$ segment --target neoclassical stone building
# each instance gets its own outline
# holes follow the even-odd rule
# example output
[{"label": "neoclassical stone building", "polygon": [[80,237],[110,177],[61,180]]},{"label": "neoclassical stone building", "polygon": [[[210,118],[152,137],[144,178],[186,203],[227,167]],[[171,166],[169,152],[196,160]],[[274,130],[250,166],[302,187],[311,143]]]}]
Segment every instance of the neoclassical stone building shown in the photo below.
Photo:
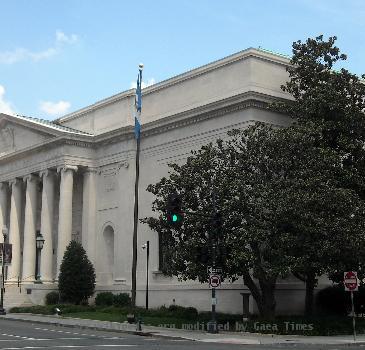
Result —
[{"label": "neoclassical stone building", "polygon": [[[7,267],[7,289],[5,304],[9,306],[26,302],[40,302],[45,294],[54,287],[65,248],[72,239],[81,241],[96,269],[98,290],[131,291],[133,217],[135,166],[135,142],[133,128],[134,90],[128,90],[58,119],[52,122],[23,116],[0,114],[0,227],[7,226],[9,230],[9,241],[13,248],[12,264]],[[224,138],[229,129],[242,128],[258,120],[280,125],[287,125],[289,118],[265,110],[265,104],[277,98],[290,98],[279,88],[288,78],[286,70],[288,59],[262,50],[248,49],[143,89],[142,128],[140,170],[140,218],[151,215],[152,196],[145,190],[148,184],[154,183],[167,174],[167,163],[172,162],[183,162],[191,151],[219,137]],[[210,310],[210,292],[208,286],[192,281],[183,283],[163,275],[159,270],[159,239],[146,225],[139,224],[138,236],[137,304],[144,305],[146,253],[140,248],[146,241],[150,240],[150,307],[175,303]],[[279,282],[277,295],[279,312],[283,312],[288,308],[300,310],[302,306],[303,285],[291,279]],[[242,311],[242,292],[248,289],[239,281],[233,284],[225,283],[218,291],[217,311],[238,312]],[[45,240],[40,260],[40,273],[43,284],[35,284],[35,236],[39,229]],[[16,284],[19,278],[21,290]]]}]

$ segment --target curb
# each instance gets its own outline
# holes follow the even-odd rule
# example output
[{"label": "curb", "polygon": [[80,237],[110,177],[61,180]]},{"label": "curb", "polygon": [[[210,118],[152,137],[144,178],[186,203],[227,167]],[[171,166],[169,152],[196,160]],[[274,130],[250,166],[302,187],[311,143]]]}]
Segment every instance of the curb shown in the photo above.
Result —
[{"label": "curb", "polygon": [[[88,325],[63,323],[56,320],[51,320],[47,321],[43,320],[37,320],[25,319],[8,316],[0,316],[0,320],[17,321],[27,323],[42,324],[68,328],[87,329],[108,332],[122,333],[147,337],[152,337],[168,339],[176,339],[192,341],[198,341],[208,343],[216,343],[225,344],[224,339],[220,342],[218,339],[211,341],[196,339],[186,336],[178,336],[156,333],[152,331],[138,331],[123,329],[114,329]],[[284,338],[282,341],[273,343],[267,343],[257,340],[256,345],[312,345],[322,346],[324,345],[341,346],[365,346],[365,340],[354,342],[349,340],[347,341],[337,343],[329,342],[317,343],[319,342],[311,342],[309,338],[307,342],[302,342],[295,339],[286,340]],[[40,317],[44,316],[46,317],[49,315],[42,315],[30,314],[28,315]],[[254,345],[250,343],[235,343],[238,345]],[[59,320],[65,319],[77,320],[77,318],[66,317]],[[89,321],[95,321],[94,319]]]},{"label": "curb", "polygon": [[[179,336],[174,336],[161,334],[157,334],[153,332],[143,331],[138,331],[118,329],[105,328],[96,326],[92,326],[77,324],[68,324],[56,321],[48,321],[25,319],[18,318],[14,318],[7,316],[5,317],[0,315],[0,319],[4,320],[24,322],[27,323],[43,324],[56,326],[70,328],[84,329],[88,329],[109,332],[123,333],[128,334],[141,336],[148,337],[152,337],[171,339],[180,339],[194,341],[196,340]],[[42,317],[41,315],[28,314],[33,316]],[[63,318],[66,319],[71,319],[75,320],[77,318]]]}]

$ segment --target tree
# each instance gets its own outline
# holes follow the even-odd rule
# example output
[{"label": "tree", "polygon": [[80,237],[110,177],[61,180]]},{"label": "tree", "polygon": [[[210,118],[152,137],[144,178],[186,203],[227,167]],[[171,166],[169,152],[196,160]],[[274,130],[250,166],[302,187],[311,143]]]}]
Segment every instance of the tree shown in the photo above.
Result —
[{"label": "tree", "polygon": [[[237,155],[240,166],[236,171],[237,187],[244,191],[241,178],[238,173],[246,173],[243,184],[253,189],[252,198],[260,199],[263,193],[268,193],[267,202],[271,202],[272,214],[268,221],[276,227],[273,240],[276,244],[272,246],[281,257],[281,261],[297,276],[302,278],[306,283],[306,294],[305,307],[307,315],[313,312],[313,294],[318,276],[338,269],[345,264],[359,266],[365,242],[363,228],[365,224],[365,207],[363,201],[354,190],[341,187],[345,171],[342,153],[321,145],[322,130],[313,123],[308,123],[301,125],[295,123],[288,128],[275,130],[268,127],[258,127],[260,138],[245,137],[241,139],[235,139],[231,154],[238,150]],[[248,182],[247,174],[254,174],[252,181]],[[272,265],[273,258],[266,260]],[[241,133],[250,135],[249,131]]]},{"label": "tree", "polygon": [[[293,96],[294,101],[275,103],[272,107],[293,117],[300,126],[314,125],[322,132],[319,147],[325,148],[329,147],[342,157],[342,164],[343,170],[339,179],[338,195],[345,199],[349,197],[345,194],[346,190],[354,190],[359,197],[355,197],[361,211],[364,203],[359,203],[359,199],[365,201],[365,84],[359,77],[342,68],[336,71],[334,67],[342,61],[347,59],[346,54],[341,54],[339,48],[335,46],[336,37],[331,37],[325,42],[322,35],[314,39],[309,39],[304,43],[298,41],[293,43],[293,56],[287,69],[291,80],[281,88]],[[358,244],[356,253],[343,253],[340,258],[342,269],[351,269],[358,270],[365,263],[361,248]],[[306,301],[313,300],[313,273],[310,273],[311,277],[296,272],[296,276],[307,283],[307,292]],[[327,271],[330,277],[338,281],[343,275],[340,267],[333,264],[333,271]],[[356,210],[351,201],[348,206]],[[307,309],[309,312],[311,307],[309,302]],[[365,75],[361,75],[364,80]],[[343,232],[348,234],[348,230]]]},{"label": "tree", "polygon": [[[211,259],[205,262],[197,261],[196,251],[207,245],[207,237],[212,229],[209,217],[213,211],[213,195],[217,206],[222,216],[223,223],[219,235],[219,246],[232,253],[226,259],[222,259],[224,277],[234,280],[241,276],[257,303],[261,315],[265,317],[273,317],[275,310],[275,289],[277,278],[287,276],[290,270],[302,266],[299,262],[309,261],[311,257],[306,253],[306,259],[300,260],[297,249],[303,239],[303,231],[300,236],[294,234],[292,228],[298,229],[300,221],[296,215],[309,216],[312,210],[309,197],[307,205],[301,208],[297,198],[301,199],[303,193],[311,193],[314,197],[321,192],[317,189],[324,188],[321,196],[328,193],[335,180],[335,174],[341,170],[341,158],[331,149],[324,150],[316,147],[321,134],[314,129],[295,126],[277,130],[259,123],[247,129],[231,133],[232,138],[228,142],[218,141],[216,145],[211,144],[192,154],[184,165],[169,164],[172,170],[168,178],[163,178],[158,184],[148,186],[148,190],[156,196],[152,209],[161,213],[158,218],[151,217],[144,220],[154,230],[158,232],[166,244],[165,251],[168,255],[169,264],[164,268],[164,272],[170,275],[177,275],[182,279],[197,279],[203,282],[207,281],[206,265],[211,264]],[[170,227],[165,219],[165,204],[169,194],[175,192],[179,193],[182,199],[184,212],[198,212],[202,215],[184,215],[183,225],[176,228]],[[307,242],[316,237],[318,247],[326,247],[333,238],[326,234],[305,237]],[[330,201],[323,203],[325,209],[322,213],[331,213],[331,209],[339,202],[332,196]],[[318,220],[326,220],[331,224],[327,217],[318,215]]]},{"label": "tree", "polygon": [[[313,304],[313,293],[318,277],[324,273],[338,275],[342,268],[352,266],[356,269],[363,264],[362,252],[365,239],[361,228],[365,226],[364,204],[362,200],[364,193],[364,120],[363,116],[364,86],[358,78],[343,70],[337,73],[332,71],[333,63],[344,58],[334,46],[334,37],[327,43],[320,37],[315,40],[309,38],[306,44],[294,43],[293,65],[288,68],[291,80],[283,89],[294,95],[294,101],[275,104],[274,108],[292,116],[295,121],[289,128],[277,129],[259,123],[245,130],[231,133],[232,140],[208,145],[193,154],[184,165],[171,164],[169,177],[147,188],[156,196],[152,209],[160,214],[158,218],[151,217],[143,220],[163,238],[169,265],[164,268],[165,273],[178,276],[182,279],[198,279],[202,282],[207,281],[206,266],[210,264],[209,255],[205,262],[195,260],[208,243],[207,237],[212,229],[208,217],[213,211],[213,197],[224,220],[219,234],[219,245],[232,251],[227,259],[222,261],[224,277],[233,280],[241,276],[255,299],[261,316],[272,317],[275,311],[275,290],[277,278],[287,276],[290,271],[306,282],[306,310],[310,314]],[[168,194],[178,192],[183,201],[183,210],[202,215],[185,215],[183,225],[171,229],[165,220],[164,207]]]},{"label": "tree", "polygon": [[358,270],[364,260],[365,238],[363,230],[365,223],[365,210],[364,203],[353,190],[338,188],[323,182],[319,183],[315,178],[316,185],[309,187],[307,183],[303,189],[296,185],[288,189],[282,197],[281,213],[282,223],[281,229],[290,235],[287,248],[287,258],[293,274],[306,283],[305,312],[310,315],[313,311],[313,296],[318,277],[324,274],[330,274],[334,271]]},{"label": "tree", "polygon": [[81,244],[75,241],[71,241],[67,247],[60,267],[59,281],[58,284],[61,300],[77,304],[87,300],[91,296],[93,295],[95,288],[95,273],[94,268]]},{"label": "tree", "polygon": [[347,171],[347,176],[343,179],[342,186],[355,189],[360,196],[365,200],[365,94],[364,73],[360,78],[346,69],[334,70],[335,66],[348,58],[345,54],[341,54],[339,48],[335,46],[336,37],[331,37],[325,42],[322,35],[313,39],[309,38],[305,43],[298,41],[293,43],[293,55],[288,69],[290,80],[281,88],[293,96],[294,101],[283,101],[272,105],[273,108],[291,116],[301,125],[315,124],[322,130],[322,146],[331,148],[343,154],[343,165]]}]

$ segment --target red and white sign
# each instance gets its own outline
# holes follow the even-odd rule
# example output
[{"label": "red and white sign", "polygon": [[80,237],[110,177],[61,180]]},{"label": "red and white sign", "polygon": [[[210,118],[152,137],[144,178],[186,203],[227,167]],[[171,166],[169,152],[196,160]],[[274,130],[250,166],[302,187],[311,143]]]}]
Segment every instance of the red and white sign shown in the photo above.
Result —
[{"label": "red and white sign", "polygon": [[221,284],[221,279],[220,275],[216,274],[210,274],[209,280],[209,284],[211,288],[216,288],[220,286]]},{"label": "red and white sign", "polygon": [[358,283],[357,272],[355,271],[349,271],[344,273],[344,282],[345,290],[348,291],[357,291],[358,289]]}]

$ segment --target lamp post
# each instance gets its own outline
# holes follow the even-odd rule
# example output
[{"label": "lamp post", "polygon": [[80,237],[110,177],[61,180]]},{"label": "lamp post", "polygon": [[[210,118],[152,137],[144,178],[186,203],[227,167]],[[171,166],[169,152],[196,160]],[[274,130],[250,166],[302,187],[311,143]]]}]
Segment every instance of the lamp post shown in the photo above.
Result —
[{"label": "lamp post", "polygon": [[8,233],[8,230],[6,226],[4,226],[2,230],[3,237],[2,252],[1,251],[2,257],[2,266],[1,285],[1,290],[0,309],[0,315],[6,315],[6,312],[4,308],[4,302],[5,282],[5,244]]},{"label": "lamp post", "polygon": [[148,310],[149,306],[148,304],[149,300],[148,301],[149,291],[149,241],[147,241],[142,247],[142,249],[146,249],[146,285],[146,310]]},{"label": "lamp post", "polygon": [[39,271],[39,259],[40,253],[43,248],[44,242],[45,241],[43,235],[39,232],[41,231],[37,231],[36,240],[36,257],[35,276],[35,283],[41,283]]}]

